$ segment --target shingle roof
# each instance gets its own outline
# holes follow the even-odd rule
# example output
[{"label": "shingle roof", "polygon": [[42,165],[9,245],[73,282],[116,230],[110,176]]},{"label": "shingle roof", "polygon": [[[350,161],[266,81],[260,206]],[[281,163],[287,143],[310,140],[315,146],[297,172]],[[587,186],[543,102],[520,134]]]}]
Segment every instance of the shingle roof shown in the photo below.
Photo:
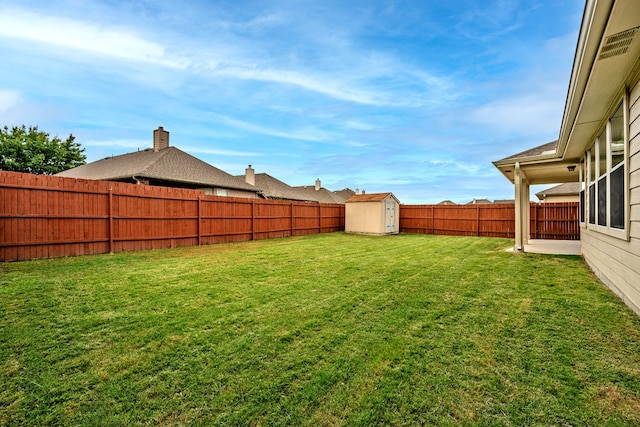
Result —
[{"label": "shingle roof", "polygon": [[297,186],[293,188],[301,192],[309,197],[315,198],[317,200],[322,203],[335,203],[342,204],[345,202],[344,198],[337,194],[323,187],[318,190],[315,189],[315,186]]},{"label": "shingle roof", "polygon": [[539,199],[542,196],[557,195],[555,196],[564,195],[578,195],[582,188],[582,184],[579,182],[574,182],[572,183],[565,183],[561,184],[548,188],[536,193],[536,195]]},{"label": "shingle roof", "polygon": [[219,169],[174,147],[168,147],[157,151],[150,149],[106,158],[62,172],[56,175],[71,177],[101,180],[118,180],[129,179],[133,177],[177,182],[189,184],[211,186],[257,192],[257,188]]},{"label": "shingle roof", "polygon": [[345,189],[333,192],[334,198],[339,198],[343,201],[340,203],[343,203],[352,196],[356,194],[354,190],[352,190],[349,188],[345,188]]},{"label": "shingle roof", "polygon": [[363,194],[355,195],[347,199],[345,203],[362,202],[377,202],[382,201],[390,196],[394,197],[392,193],[372,193],[370,194]]},{"label": "shingle roof", "polygon": [[[318,202],[318,199],[314,197],[309,193],[301,191],[297,188],[292,187],[285,183],[265,173],[255,174],[255,185],[267,198],[275,198],[291,200],[308,201]],[[239,177],[244,180],[244,176]]]},{"label": "shingle roof", "polygon": [[547,143],[524,151],[507,157],[497,161],[496,163],[500,163],[505,161],[531,157],[537,156],[545,154],[555,154],[559,140],[555,140]]},{"label": "shingle roof", "polygon": [[469,202],[466,203],[467,205],[472,204],[491,204],[493,203],[489,200],[485,198],[486,199],[474,199]]}]

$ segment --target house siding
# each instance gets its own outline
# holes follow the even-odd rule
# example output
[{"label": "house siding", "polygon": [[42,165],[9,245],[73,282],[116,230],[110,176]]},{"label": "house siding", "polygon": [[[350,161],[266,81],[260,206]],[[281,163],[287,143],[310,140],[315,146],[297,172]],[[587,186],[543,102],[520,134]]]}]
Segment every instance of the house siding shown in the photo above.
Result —
[{"label": "house siding", "polygon": [[599,278],[626,302],[640,316],[640,84],[636,84],[630,93],[629,102],[630,107],[629,116],[629,151],[628,168],[629,190],[629,241],[616,238],[588,228],[583,228],[581,233],[582,247],[584,258]]},{"label": "house siding", "polygon": [[252,198],[257,198],[257,196],[256,192],[252,192],[240,190],[232,189],[228,189],[228,196],[231,197]]}]

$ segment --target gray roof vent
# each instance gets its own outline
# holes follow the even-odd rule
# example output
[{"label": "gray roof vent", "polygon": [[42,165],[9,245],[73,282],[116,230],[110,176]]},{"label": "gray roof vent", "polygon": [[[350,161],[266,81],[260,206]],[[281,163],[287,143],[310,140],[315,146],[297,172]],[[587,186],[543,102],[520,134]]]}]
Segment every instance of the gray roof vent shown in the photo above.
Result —
[{"label": "gray roof vent", "polygon": [[616,56],[621,55],[627,52],[629,47],[632,43],[639,27],[636,27],[607,37],[604,44],[601,48],[598,58],[600,60]]}]

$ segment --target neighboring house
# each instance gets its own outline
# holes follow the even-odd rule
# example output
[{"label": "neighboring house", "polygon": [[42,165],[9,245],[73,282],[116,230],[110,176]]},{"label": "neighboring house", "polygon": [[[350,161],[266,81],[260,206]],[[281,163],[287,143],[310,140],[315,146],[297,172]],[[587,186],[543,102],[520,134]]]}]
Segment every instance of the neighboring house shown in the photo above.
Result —
[{"label": "neighboring house", "polygon": [[395,234],[399,233],[399,223],[400,203],[396,197],[391,193],[373,193],[371,194],[365,194],[355,195],[346,200],[345,205],[345,232],[350,233],[373,235],[382,235]]},{"label": "neighboring house", "polygon": [[207,194],[226,196],[254,198],[258,198],[258,189],[254,186],[241,181],[229,174],[211,165],[176,148],[169,146],[169,132],[160,127],[154,131],[153,148],[107,158],[83,165],[57,174],[59,176],[88,179],[112,181],[203,190]]},{"label": "neighboring house", "polygon": [[310,202],[316,202],[320,201],[307,192],[295,188],[265,173],[256,174],[254,169],[249,165],[244,175],[237,177],[243,181],[256,187],[260,192],[262,196],[268,199],[301,201]]},{"label": "neighboring house", "polygon": [[515,202],[515,200],[513,199],[497,199],[492,202],[495,204],[514,204]]},{"label": "neighboring house", "polygon": [[355,191],[350,189],[351,188],[345,188],[345,189],[337,191],[333,191],[334,198],[338,200],[342,200],[346,201],[347,200],[351,197],[357,194],[361,194],[357,188]]},{"label": "neighboring house", "polygon": [[456,203],[450,200],[444,200],[438,203],[436,204],[438,205],[457,205]]},{"label": "neighboring house", "polygon": [[487,199],[476,199],[474,198],[473,200],[465,204],[468,204],[466,205],[473,204],[489,204],[493,203],[489,200]]},{"label": "neighboring house", "polygon": [[581,250],[586,261],[601,280],[623,299],[636,313],[640,314],[640,53],[640,9],[638,0],[587,0],[580,31],[558,140],[493,163],[515,185],[516,203],[516,249],[523,250],[529,235],[529,185],[574,182],[581,182],[580,195]]},{"label": "neighboring house", "polygon": [[548,188],[536,193],[537,198],[541,201],[547,203],[572,202],[579,202],[579,194],[582,186],[580,182],[575,183],[564,183]]},{"label": "neighboring house", "polygon": [[348,197],[344,197],[349,193],[346,193],[344,189],[338,192],[333,192],[321,186],[321,181],[318,179],[316,179],[315,186],[300,186],[292,187],[300,191],[308,197],[317,199],[320,203],[331,203],[344,204]]}]

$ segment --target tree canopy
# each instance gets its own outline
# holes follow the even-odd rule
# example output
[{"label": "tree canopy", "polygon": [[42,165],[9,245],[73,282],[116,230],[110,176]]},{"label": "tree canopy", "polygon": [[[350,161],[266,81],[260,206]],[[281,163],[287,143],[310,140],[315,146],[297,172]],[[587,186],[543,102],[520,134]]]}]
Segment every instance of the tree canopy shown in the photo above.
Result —
[{"label": "tree canopy", "polygon": [[50,175],[85,164],[86,160],[83,149],[79,143],[75,142],[75,138],[71,133],[66,140],[62,140],[56,136],[51,138],[47,132],[39,131],[37,125],[26,128],[23,124],[20,128],[15,126],[10,129],[6,126],[0,129],[0,169],[2,170]]}]

